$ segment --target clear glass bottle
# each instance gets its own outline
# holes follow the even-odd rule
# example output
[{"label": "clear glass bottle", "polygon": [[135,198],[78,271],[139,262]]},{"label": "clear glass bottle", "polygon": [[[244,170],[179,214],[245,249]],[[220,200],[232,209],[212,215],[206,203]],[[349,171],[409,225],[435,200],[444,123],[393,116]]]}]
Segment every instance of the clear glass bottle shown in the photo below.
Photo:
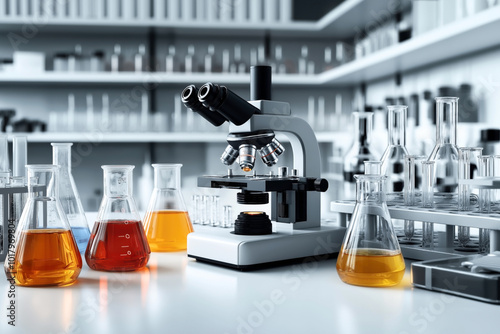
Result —
[{"label": "clear glass bottle", "polygon": [[85,254],[86,261],[91,269],[106,271],[133,271],[144,267],[148,262],[150,254],[150,249],[144,231],[143,225],[132,195],[133,180],[132,173],[134,166],[130,165],[103,165],[104,177],[104,194]]},{"label": "clear glass bottle", "polygon": [[344,156],[344,164],[343,169],[346,199],[355,197],[355,185],[354,174],[364,174],[364,161],[375,160],[375,156],[370,145],[372,137],[373,121],[373,113],[369,112],[353,112],[354,135],[354,139],[353,143]]},{"label": "clear glass bottle", "polygon": [[52,165],[28,165],[28,182],[29,197],[24,209],[17,229],[15,234],[14,261],[6,261],[4,267],[8,278],[14,280],[17,285],[26,286],[68,285],[76,280],[82,268],[82,260],[68,222],[58,199],[58,166]]},{"label": "clear glass bottle", "polygon": [[406,145],[407,105],[387,105],[388,115],[388,145],[383,154],[381,159],[382,163],[382,174],[388,176],[387,187],[388,195],[392,193],[402,193],[404,185],[404,172],[405,156],[409,155]]},{"label": "clear glass bottle", "polygon": [[405,265],[398,241],[395,235],[385,200],[384,185],[387,176],[373,175],[355,175],[356,183],[356,204],[351,221],[348,227],[337,261],[337,271],[341,279],[346,283],[355,285],[379,287],[396,285],[402,280],[405,269]]},{"label": "clear glass bottle", "polygon": [[59,200],[68,220],[80,252],[84,254],[90,237],[90,231],[77,188],[71,172],[71,149],[72,143],[51,143],[53,150],[53,164],[60,166],[59,179],[58,186],[59,184]]},{"label": "clear glass bottle", "polygon": [[144,222],[146,234],[150,247],[153,252],[186,250],[187,246],[187,235],[193,231],[193,229],[185,203],[180,189],[181,173],[182,164],[153,164],[154,172],[154,189],[151,196]]},{"label": "clear glass bottle", "polygon": [[436,97],[436,144],[428,159],[430,161],[435,161],[435,170],[436,184],[435,189],[437,192],[452,193],[456,192],[458,184],[458,148],[456,142],[458,111],[458,97]]}]

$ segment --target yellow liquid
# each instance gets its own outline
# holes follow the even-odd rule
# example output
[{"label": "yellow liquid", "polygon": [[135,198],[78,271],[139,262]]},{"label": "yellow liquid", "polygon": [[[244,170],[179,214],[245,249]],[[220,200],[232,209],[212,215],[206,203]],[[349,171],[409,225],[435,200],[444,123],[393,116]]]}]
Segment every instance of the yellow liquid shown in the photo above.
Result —
[{"label": "yellow liquid", "polygon": [[27,230],[20,233],[14,261],[13,268],[6,268],[8,278],[14,278],[17,285],[28,286],[67,285],[73,283],[79,275],[82,268],[82,260],[77,246],[70,230],[56,229],[42,229],[38,230]]},{"label": "yellow liquid", "polygon": [[403,257],[400,252],[377,249],[358,249],[351,251],[345,251],[342,249],[338,257],[336,265],[338,274],[342,281],[349,284],[362,286],[377,287],[393,286],[399,283],[403,278],[405,270],[405,265]]},{"label": "yellow liquid", "polygon": [[193,231],[193,229],[188,213],[184,211],[165,210],[161,211],[149,212],[144,220],[147,239],[152,252],[163,252],[185,250],[187,247],[187,235]]}]

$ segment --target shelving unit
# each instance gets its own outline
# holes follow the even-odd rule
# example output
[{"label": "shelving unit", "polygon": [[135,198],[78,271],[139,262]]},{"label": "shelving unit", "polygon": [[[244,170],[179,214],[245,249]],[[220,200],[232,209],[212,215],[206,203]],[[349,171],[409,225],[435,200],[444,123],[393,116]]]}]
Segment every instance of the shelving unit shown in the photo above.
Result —
[{"label": "shelving unit", "polygon": [[[379,51],[365,57],[316,75],[306,75],[290,74],[273,76],[273,83],[278,86],[329,86],[354,85],[391,76],[397,73],[406,72],[473,53],[500,45],[496,34],[500,29],[500,6],[498,6],[428,32],[422,35]],[[118,85],[127,84],[157,83],[162,84],[186,84],[196,82],[214,81],[232,85],[249,85],[249,74],[203,73],[166,73],[162,72],[142,73],[125,72],[119,73],[102,72],[98,73],[75,72],[70,73],[45,72],[38,74],[22,74],[0,73],[0,84],[58,84],[62,83],[73,84],[114,84]],[[337,26],[348,26],[342,22],[362,17],[361,13],[377,10],[382,6],[383,1],[373,1],[351,0],[343,3],[326,15],[319,22],[296,22],[288,24],[273,24],[269,26],[238,25],[235,31],[257,32],[251,29],[277,32],[283,30],[293,35],[298,31],[323,35],[335,30]],[[95,19],[77,23],[64,21],[48,25],[46,27],[67,28],[93,28],[106,29],[116,27],[149,26],[159,28],[158,22],[133,22],[126,26],[123,22],[96,23]],[[227,28],[227,24],[220,23],[214,27],[177,22],[170,25],[185,32],[191,29],[208,34]],[[19,28],[20,23],[7,21],[0,23],[0,30]],[[351,26],[356,23],[350,22]]]},{"label": "shelving unit", "polygon": [[[33,143],[67,142],[98,143],[193,143],[226,143],[227,132],[198,132],[194,133],[188,132],[177,132],[155,133],[150,132],[120,133],[104,133],[96,131],[97,132],[70,132],[66,133],[60,132],[28,133],[16,133],[9,135],[9,140],[18,135],[27,136],[28,141]],[[325,133],[323,132],[316,135],[319,143],[328,143],[336,141],[349,140],[349,134],[344,132],[333,133]],[[282,142],[289,142],[285,134],[278,133],[277,138]]]}]

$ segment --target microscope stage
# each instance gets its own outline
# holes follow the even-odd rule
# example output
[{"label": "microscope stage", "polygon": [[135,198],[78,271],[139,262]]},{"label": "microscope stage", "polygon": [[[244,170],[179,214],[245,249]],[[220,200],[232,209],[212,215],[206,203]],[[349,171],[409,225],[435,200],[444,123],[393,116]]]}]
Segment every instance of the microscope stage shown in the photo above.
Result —
[{"label": "microscope stage", "polygon": [[204,262],[208,262],[243,270],[250,270],[277,265],[283,263],[305,259],[316,260],[325,259],[339,252],[346,229],[338,226],[323,226],[312,228],[293,230],[286,224],[279,224],[273,223],[273,234],[253,236],[239,235],[231,233],[234,229],[195,225],[195,232],[188,234],[187,252],[188,256]]}]

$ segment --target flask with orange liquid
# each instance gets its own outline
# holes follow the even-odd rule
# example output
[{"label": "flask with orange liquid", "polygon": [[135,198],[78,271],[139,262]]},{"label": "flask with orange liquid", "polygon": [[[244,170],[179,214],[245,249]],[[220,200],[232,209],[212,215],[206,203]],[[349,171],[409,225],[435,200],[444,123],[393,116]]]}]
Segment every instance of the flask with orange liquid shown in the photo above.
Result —
[{"label": "flask with orange liquid", "polygon": [[345,283],[362,286],[382,287],[396,285],[402,280],[405,270],[405,265],[398,241],[395,235],[385,200],[384,185],[387,176],[372,174],[365,175],[355,175],[356,183],[356,205],[339,254],[336,265],[339,276]]},{"label": "flask with orange liquid", "polygon": [[134,166],[128,165],[104,165],[104,194],[85,254],[86,261],[91,269],[105,271],[131,271],[141,269],[147,265],[150,255],[150,249],[144,231],[140,216],[136,209],[135,203],[132,196],[132,187],[133,183],[132,172]]},{"label": "flask with orange liquid", "polygon": [[58,196],[58,166],[52,165],[28,165],[28,185],[29,197],[22,214],[15,234],[14,255],[7,258],[4,265],[7,278],[22,286],[48,286],[52,285],[61,286],[68,285],[74,282],[79,275],[82,268],[82,260],[68,221],[59,201]]},{"label": "flask with orange liquid", "polygon": [[154,189],[149,203],[147,212],[144,220],[146,233],[150,247],[153,252],[160,252],[186,250],[187,246],[187,236],[193,229],[180,189],[180,181],[181,175],[180,170],[183,164],[153,164],[154,172]]}]

